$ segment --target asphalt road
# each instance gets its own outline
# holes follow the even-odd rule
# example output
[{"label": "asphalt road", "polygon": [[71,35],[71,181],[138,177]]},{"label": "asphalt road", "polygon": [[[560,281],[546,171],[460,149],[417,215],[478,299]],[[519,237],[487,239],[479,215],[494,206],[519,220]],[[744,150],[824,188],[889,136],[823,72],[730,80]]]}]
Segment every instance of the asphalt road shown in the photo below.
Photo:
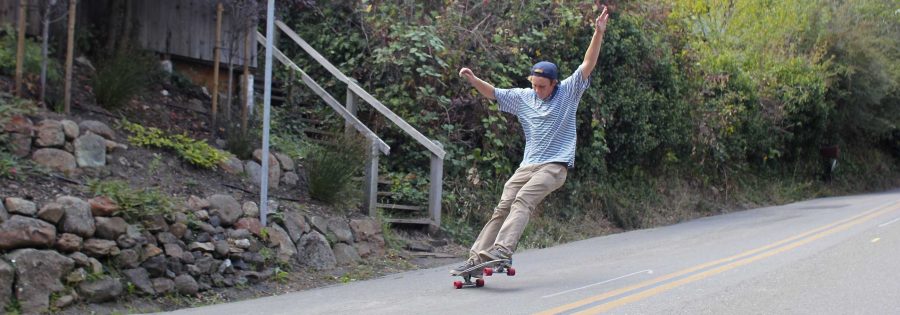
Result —
[{"label": "asphalt road", "polygon": [[452,266],[402,273],[377,279],[246,301],[176,311],[170,314],[588,314],[600,313],[627,314],[900,314],[900,190],[884,193],[819,199],[704,218],[665,227],[635,231],[585,240],[546,249],[523,251],[514,256],[515,276],[496,275],[486,278],[486,287],[455,289],[448,271]]}]

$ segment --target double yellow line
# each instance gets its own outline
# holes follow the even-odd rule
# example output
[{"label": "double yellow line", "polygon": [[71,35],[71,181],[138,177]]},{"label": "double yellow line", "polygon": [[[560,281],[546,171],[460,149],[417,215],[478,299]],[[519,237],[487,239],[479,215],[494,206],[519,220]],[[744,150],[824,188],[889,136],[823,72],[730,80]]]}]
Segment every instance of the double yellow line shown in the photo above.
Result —
[{"label": "double yellow line", "polygon": [[[570,311],[614,297],[619,298],[579,311],[574,314],[595,314],[604,312],[623,305],[641,300],[675,288],[682,285],[710,277],[741,266],[796,248],[834,233],[846,230],[852,227],[894,210],[900,209],[900,202],[874,209],[855,216],[826,225],[767,245],[718,260],[701,264],[630,286],[587,298],[541,312],[536,314],[557,314]],[[701,272],[670,282],[660,285],[659,284],[672,279],[697,272],[717,265],[721,266]],[[640,290],[650,286],[655,286],[645,290]],[[629,292],[633,293],[623,295]]]}]

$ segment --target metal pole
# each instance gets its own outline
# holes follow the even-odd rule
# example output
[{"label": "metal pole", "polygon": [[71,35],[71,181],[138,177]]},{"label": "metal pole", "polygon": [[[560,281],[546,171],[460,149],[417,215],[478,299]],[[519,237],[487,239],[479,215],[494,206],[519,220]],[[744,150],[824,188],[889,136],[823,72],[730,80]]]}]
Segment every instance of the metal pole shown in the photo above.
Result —
[{"label": "metal pole", "polygon": [[268,0],[267,13],[265,63],[264,78],[264,106],[263,129],[262,158],[261,159],[262,165],[260,203],[260,222],[263,227],[267,226],[266,220],[267,216],[268,196],[267,198],[268,188],[269,152],[270,113],[271,95],[272,71],[273,40],[274,26],[274,0]]}]

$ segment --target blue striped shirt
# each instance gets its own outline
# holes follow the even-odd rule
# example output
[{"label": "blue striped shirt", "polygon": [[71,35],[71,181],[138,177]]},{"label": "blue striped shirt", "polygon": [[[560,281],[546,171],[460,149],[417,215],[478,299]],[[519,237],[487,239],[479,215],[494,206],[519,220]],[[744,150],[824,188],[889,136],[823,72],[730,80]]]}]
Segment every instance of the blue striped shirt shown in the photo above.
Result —
[{"label": "blue striped shirt", "polygon": [[583,79],[581,66],[572,75],[561,81],[549,100],[545,101],[540,99],[532,88],[494,89],[494,95],[497,100],[501,111],[511,113],[517,117],[523,129],[526,143],[523,160],[519,166],[557,162],[566,163],[570,168],[574,166],[574,161],[576,145],[576,111],[583,93],[590,85],[591,79]]}]

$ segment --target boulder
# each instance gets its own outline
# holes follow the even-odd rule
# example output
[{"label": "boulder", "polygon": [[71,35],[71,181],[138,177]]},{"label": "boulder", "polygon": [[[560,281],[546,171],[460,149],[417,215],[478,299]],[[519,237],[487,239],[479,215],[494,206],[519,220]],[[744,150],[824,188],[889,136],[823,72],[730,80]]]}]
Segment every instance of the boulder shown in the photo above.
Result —
[{"label": "boulder", "polygon": [[106,165],[106,140],[102,137],[92,133],[89,133],[77,138],[74,142],[75,158],[79,167],[101,167]]},{"label": "boulder", "polygon": [[334,247],[334,254],[337,264],[342,266],[353,265],[360,261],[361,258],[357,251],[354,247],[344,243],[337,243]]},{"label": "boulder", "polygon": [[115,132],[107,125],[101,122],[92,120],[83,121],[79,124],[82,134],[89,132],[102,136],[104,138],[111,140],[115,140]]},{"label": "boulder", "polygon": [[102,217],[99,216],[95,217],[96,225],[96,229],[95,236],[109,240],[117,240],[122,235],[126,233],[128,226],[127,222],[122,217]]},{"label": "boulder", "polygon": [[348,223],[345,219],[341,218],[333,218],[328,221],[327,228],[328,232],[333,234],[337,239],[338,242],[353,243],[353,235],[350,227]]},{"label": "boulder", "polygon": [[32,247],[48,248],[53,246],[56,241],[56,228],[44,221],[17,215],[13,215],[11,218],[0,224],[0,251],[6,251],[19,248]]},{"label": "boulder", "polygon": [[51,148],[43,148],[35,151],[32,155],[32,159],[37,164],[48,168],[52,170],[67,173],[74,171],[77,167],[76,160],[72,154],[63,150]]},{"label": "boulder", "polygon": [[175,290],[179,293],[185,295],[193,295],[199,292],[199,286],[195,279],[189,275],[186,274],[178,276],[174,279],[175,285]]},{"label": "boulder", "polygon": [[210,207],[210,204],[208,200],[199,197],[194,195],[191,195],[188,199],[186,203],[187,207],[192,210],[195,211],[200,211],[206,209]]},{"label": "boulder", "polygon": [[243,164],[241,160],[233,156],[229,156],[228,158],[221,162],[217,165],[224,171],[229,174],[235,175],[240,174],[244,172],[244,168]]},{"label": "boulder", "polygon": [[90,207],[92,215],[97,216],[112,216],[116,211],[121,210],[117,203],[110,198],[105,196],[98,196],[88,200]]},{"label": "boulder", "polygon": [[132,269],[123,270],[122,272],[126,279],[130,283],[140,290],[140,292],[148,295],[152,295],[156,294],[149,276],[149,274],[146,269],[140,268],[136,268]]},{"label": "boulder", "polygon": [[12,265],[0,258],[0,309],[5,309],[8,304],[12,301],[13,293],[13,289],[15,277],[15,271]]},{"label": "boulder", "polygon": [[65,209],[65,214],[59,226],[62,232],[75,234],[84,238],[91,238],[95,232],[95,222],[91,213],[90,204],[77,197],[67,196],[57,198],[56,203],[60,204]]},{"label": "boulder", "polygon": [[166,278],[155,278],[151,280],[153,290],[159,295],[163,295],[173,291],[175,288],[175,283],[173,280]]},{"label": "boulder", "polygon": [[78,287],[79,294],[89,302],[94,303],[99,303],[109,301],[121,296],[124,290],[123,286],[119,280],[111,278],[105,278],[91,282],[82,282]]},{"label": "boulder", "polygon": [[209,204],[210,202],[211,215],[217,215],[221,220],[221,224],[224,226],[232,226],[243,214],[243,210],[241,206],[233,196],[218,194],[208,198]]},{"label": "boulder", "polygon": [[238,220],[234,225],[234,229],[245,229],[249,231],[255,235],[259,236],[262,228],[261,223],[258,218],[249,218],[245,217]]},{"label": "boulder", "polygon": [[65,211],[64,207],[60,204],[55,202],[51,202],[46,204],[39,210],[37,214],[38,218],[39,218],[52,224],[57,225],[64,215]]},{"label": "boulder", "polygon": [[13,263],[16,273],[15,293],[20,305],[22,313],[27,314],[43,313],[47,311],[50,305],[50,295],[66,289],[60,280],[74,269],[74,261],[52,250],[38,250],[29,248],[15,251],[7,255],[6,259]]},{"label": "boulder", "polygon": [[115,257],[115,262],[118,267],[122,269],[129,269],[136,268],[141,264],[140,255],[135,249],[125,249],[121,250],[119,255]]},{"label": "boulder", "polygon": [[31,201],[20,198],[10,197],[6,198],[4,203],[6,210],[11,214],[18,214],[30,217],[34,216],[37,212],[37,208],[35,203]]},{"label": "boulder", "polygon": [[288,155],[281,153],[276,153],[278,152],[274,153],[274,154],[280,164],[282,169],[285,171],[291,171],[295,170],[295,164],[293,160]]},{"label": "boulder", "polygon": [[54,120],[46,119],[41,121],[35,126],[36,136],[34,143],[37,147],[62,147],[65,143],[65,135],[62,124],[58,121]]},{"label": "boulder", "polygon": [[281,182],[287,186],[291,187],[295,186],[299,183],[300,179],[299,177],[296,173],[292,172],[286,172],[283,176]]},{"label": "boulder", "polygon": [[83,245],[83,238],[77,235],[69,233],[61,233],[56,242],[55,248],[61,252],[68,253],[77,252],[81,250]]},{"label": "boulder", "polygon": [[330,247],[326,237],[315,231],[307,234],[300,238],[299,242],[297,243],[298,261],[301,265],[313,268],[317,270],[328,270],[333,269],[336,265],[336,259],[333,252]]},{"label": "boulder", "polygon": [[271,247],[275,247],[277,249],[276,260],[280,263],[289,264],[293,258],[298,254],[299,247],[295,247],[294,243],[287,232],[277,224],[273,224],[268,228],[269,234],[269,239],[268,241]]},{"label": "boulder", "polygon": [[255,202],[251,201],[247,201],[243,203],[242,208],[245,217],[252,218],[258,218],[260,213],[259,207],[258,206]]},{"label": "boulder", "polygon": [[0,203],[0,224],[8,219],[9,219],[9,214],[2,203]]},{"label": "boulder", "polygon": [[61,120],[60,123],[62,127],[66,140],[73,140],[80,135],[80,130],[78,124],[73,121],[69,120]]},{"label": "boulder", "polygon": [[29,140],[34,134],[34,126],[31,120],[25,116],[21,115],[13,115],[7,123],[3,127],[5,132],[10,133],[16,133],[25,135],[29,137]]},{"label": "boulder", "polygon": [[95,257],[99,257],[116,256],[120,253],[120,249],[117,246],[116,242],[111,240],[93,238],[87,240],[84,242],[82,251],[89,256]]},{"label": "boulder", "polygon": [[302,235],[307,233],[311,230],[310,226],[307,222],[305,216],[300,213],[291,211],[284,212],[284,221],[285,227],[290,236],[292,241],[297,242]]}]

